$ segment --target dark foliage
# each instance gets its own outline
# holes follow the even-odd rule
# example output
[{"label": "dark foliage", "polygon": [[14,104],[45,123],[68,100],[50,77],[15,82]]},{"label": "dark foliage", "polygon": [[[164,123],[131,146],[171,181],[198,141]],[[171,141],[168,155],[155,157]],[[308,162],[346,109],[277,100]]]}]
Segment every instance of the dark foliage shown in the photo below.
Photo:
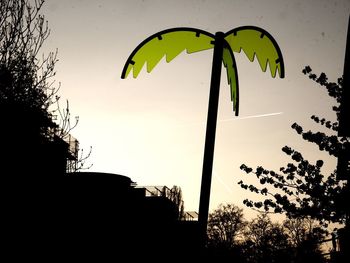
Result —
[{"label": "dark foliage", "polygon": [[282,223],[272,222],[267,213],[262,213],[248,222],[243,216],[242,209],[232,204],[225,205],[221,205],[209,215],[208,234],[208,241],[207,245],[208,253],[214,257],[213,259],[231,260],[233,259],[237,262],[251,263],[284,262],[290,262],[299,263],[308,261],[321,263],[325,262],[320,246],[320,241],[324,239],[326,232],[322,230],[315,220],[303,218],[293,219],[287,219]]},{"label": "dark foliage", "polygon": [[55,74],[54,67],[57,60],[55,53],[51,53],[40,61],[38,59],[39,51],[49,34],[48,28],[43,16],[38,13],[44,1],[36,1],[34,7],[31,6],[29,1],[13,1],[8,0],[1,1],[0,8],[1,12],[0,19],[0,102],[2,119],[6,121],[2,122],[6,128],[30,136],[36,135],[38,140],[46,140],[51,134],[52,130],[58,126],[52,121],[52,116],[49,112],[49,108],[55,101],[55,94],[58,90],[53,88],[50,80]]},{"label": "dark foliage", "polygon": [[[259,166],[254,170],[243,163],[240,168],[248,174],[253,174],[258,179],[261,186],[248,185],[241,181],[239,183],[241,187],[266,197],[264,201],[256,202],[248,199],[244,200],[244,204],[249,207],[267,212],[281,213],[284,212],[290,217],[310,217],[317,220],[325,227],[330,222],[345,223],[346,219],[346,213],[344,207],[344,198],[346,186],[346,182],[342,181],[337,178],[337,170],[328,175],[324,175],[321,170],[324,163],[322,160],[318,160],[314,163],[309,162],[300,152],[288,146],[283,146],[282,151],[289,156],[293,161],[280,168],[279,172],[272,171]],[[291,127],[301,136],[303,140],[314,143],[319,147],[320,151],[326,151],[332,156],[338,157],[341,150],[350,146],[350,142],[344,137],[338,137],[332,134],[338,129],[338,122],[333,122],[317,116],[313,115],[312,120],[330,130],[330,134],[326,134],[322,132],[306,131],[297,123],[293,123]],[[337,104],[333,109],[339,117],[339,105],[342,87],[342,78],[338,79],[337,83],[332,82],[328,82],[326,74],[322,73],[318,76],[312,73],[311,67],[307,66],[303,71],[309,78],[317,83],[322,87],[325,87],[330,97],[334,98]]]},{"label": "dark foliage", "polygon": [[233,248],[237,242],[237,240],[243,233],[246,223],[243,216],[243,210],[236,206],[231,204],[221,205],[216,209],[209,215],[207,234],[208,234],[208,244],[212,247],[216,247]]},{"label": "dark foliage", "polygon": [[78,119],[71,125],[68,101],[65,109],[59,107],[59,97],[57,93],[60,86],[54,85],[55,67],[57,60],[57,52],[51,52],[46,56],[39,53],[50,33],[47,22],[40,12],[45,0],[37,0],[33,1],[27,0],[5,0],[0,2],[0,107],[1,127],[0,134],[1,138],[6,138],[2,142],[2,162],[7,174],[47,174],[48,172],[60,174],[64,174],[67,160],[76,160],[74,165],[67,166],[73,171],[81,169],[90,153],[85,156],[78,156],[79,147],[75,148],[76,152],[69,152],[67,141],[70,131],[76,126]]}]

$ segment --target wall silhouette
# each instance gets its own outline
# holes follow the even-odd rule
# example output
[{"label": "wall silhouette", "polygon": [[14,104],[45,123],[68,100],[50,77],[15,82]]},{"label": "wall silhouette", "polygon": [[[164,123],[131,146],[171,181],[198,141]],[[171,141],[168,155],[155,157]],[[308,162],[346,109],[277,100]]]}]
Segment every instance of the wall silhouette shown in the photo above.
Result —
[{"label": "wall silhouette", "polygon": [[170,255],[173,259],[182,257],[185,253],[194,255],[197,251],[198,239],[197,221],[178,221],[178,208],[174,203],[165,197],[159,196],[145,196],[145,188],[137,188],[130,178],[121,175],[104,173],[80,172],[39,182],[34,180],[16,189],[16,201],[12,210],[16,222],[13,228],[17,233],[11,237],[21,241],[20,247],[37,256],[41,256],[44,250],[52,258],[65,258],[88,259],[105,257],[111,259],[118,259],[126,256],[135,259],[145,259],[163,254]]}]

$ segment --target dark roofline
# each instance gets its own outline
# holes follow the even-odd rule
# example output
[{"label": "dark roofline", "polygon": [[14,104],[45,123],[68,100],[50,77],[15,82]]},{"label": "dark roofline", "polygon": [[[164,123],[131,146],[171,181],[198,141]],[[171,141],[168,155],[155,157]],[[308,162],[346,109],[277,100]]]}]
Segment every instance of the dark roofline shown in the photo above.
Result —
[{"label": "dark roofline", "polygon": [[75,172],[71,173],[67,173],[66,177],[80,177],[91,178],[106,179],[108,178],[122,181],[129,184],[134,186],[136,183],[132,181],[129,177],[123,175],[111,173],[97,172]]}]

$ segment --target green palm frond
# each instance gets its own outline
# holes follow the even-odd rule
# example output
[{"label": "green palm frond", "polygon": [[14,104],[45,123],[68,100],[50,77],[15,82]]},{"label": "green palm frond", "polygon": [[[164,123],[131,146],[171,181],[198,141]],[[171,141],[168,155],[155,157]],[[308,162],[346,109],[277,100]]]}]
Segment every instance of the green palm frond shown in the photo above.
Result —
[{"label": "green palm frond", "polygon": [[223,48],[223,63],[226,69],[227,74],[228,84],[230,85],[231,95],[231,100],[233,103],[233,110],[235,111],[235,115],[238,116],[239,110],[239,87],[237,71],[236,63],[231,48],[228,46]]},{"label": "green palm frond", "polygon": [[234,52],[239,52],[242,50],[244,51],[250,61],[253,61],[255,56],[256,56],[261,68],[264,73],[267,68],[267,64],[269,64],[270,69],[272,77],[276,77],[276,71],[278,70],[280,78],[284,78],[284,64],[282,55],[279,47],[277,43],[271,35],[266,31],[260,28],[252,26],[244,26],[232,30],[226,33],[225,39],[231,47]]},{"label": "green palm frond", "polygon": [[211,34],[202,30],[191,28],[175,28],[171,29],[165,30],[151,36],[144,41],[132,52],[125,65],[121,76],[123,79],[127,77],[131,70],[133,71],[133,77],[136,78],[146,62],[147,66],[147,72],[151,72],[154,67],[158,64],[161,59],[165,56],[168,63],[185,50],[189,53],[210,49],[214,47],[213,41],[215,37]]}]

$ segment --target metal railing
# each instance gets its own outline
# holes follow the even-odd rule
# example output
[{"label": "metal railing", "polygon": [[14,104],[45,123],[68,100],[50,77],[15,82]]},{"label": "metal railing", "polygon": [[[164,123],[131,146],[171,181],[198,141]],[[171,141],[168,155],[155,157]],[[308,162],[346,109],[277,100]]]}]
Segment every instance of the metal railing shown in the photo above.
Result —
[{"label": "metal railing", "polygon": [[171,193],[171,190],[166,186],[142,186],[137,188],[141,188],[145,189],[146,197],[149,196],[153,196],[164,197],[169,198]]},{"label": "metal railing", "polygon": [[[148,197],[163,197],[167,198],[172,201],[172,191],[166,186],[138,186],[135,188],[141,188],[145,190],[145,196]],[[187,221],[194,221],[198,220],[198,213],[195,211],[185,211],[182,220]]]},{"label": "metal railing", "polygon": [[69,134],[62,139],[68,144],[68,150],[70,154],[73,159],[78,159],[79,145],[79,141],[74,137],[70,134]]},{"label": "metal railing", "polygon": [[184,214],[185,217],[184,218],[185,221],[197,221],[198,219],[198,213],[195,211],[185,211]]}]

